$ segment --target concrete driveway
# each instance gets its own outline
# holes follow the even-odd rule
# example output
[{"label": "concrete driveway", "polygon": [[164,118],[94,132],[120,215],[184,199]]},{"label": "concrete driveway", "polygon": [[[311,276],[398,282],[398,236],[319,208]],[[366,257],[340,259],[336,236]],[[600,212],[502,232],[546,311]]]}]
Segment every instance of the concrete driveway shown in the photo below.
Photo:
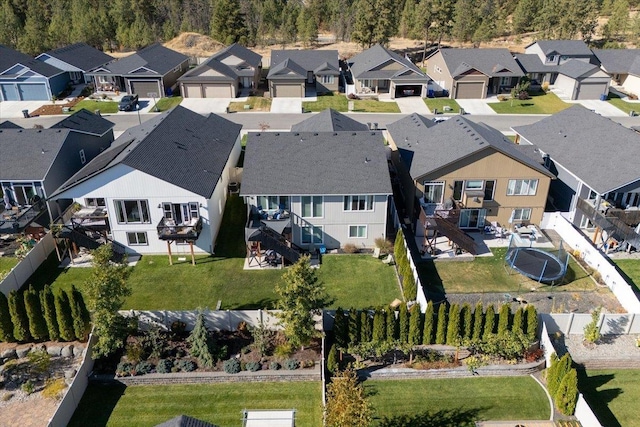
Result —
[{"label": "concrete driveway", "polygon": [[207,115],[210,113],[217,113],[215,114],[225,113],[230,102],[241,102],[243,99],[246,100],[246,98],[184,98],[180,105],[195,112],[203,115]]},{"label": "concrete driveway", "polygon": [[627,116],[627,114],[613,105],[606,101],[594,100],[577,100],[575,101],[565,100],[565,102],[573,104],[580,104],[589,109],[603,116],[610,117],[623,117]]},{"label": "concrete driveway", "polygon": [[51,101],[5,101],[0,103],[0,122],[6,119],[17,118],[24,118],[22,110],[27,110],[30,112],[35,110],[46,104],[51,104]]},{"label": "concrete driveway", "polygon": [[412,97],[401,97],[394,100],[397,104],[401,112],[406,114],[417,113],[423,115],[431,114],[423,99],[420,97],[414,96]]},{"label": "concrete driveway", "polygon": [[456,100],[460,107],[464,109],[466,114],[479,115],[498,115],[492,108],[488,106],[488,102],[495,102],[495,100],[487,99],[456,99]]},{"label": "concrete driveway", "polygon": [[283,98],[279,98],[277,97],[272,99],[270,113],[289,114],[293,113],[296,114],[300,114],[302,111],[302,104],[303,98],[289,98],[287,97]]}]

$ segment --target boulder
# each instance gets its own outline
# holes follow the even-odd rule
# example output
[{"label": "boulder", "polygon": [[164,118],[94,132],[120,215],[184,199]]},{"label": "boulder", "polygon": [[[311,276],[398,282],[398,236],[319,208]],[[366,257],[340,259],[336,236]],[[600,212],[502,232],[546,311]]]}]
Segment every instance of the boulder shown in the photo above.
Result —
[{"label": "boulder", "polygon": [[62,348],[61,346],[53,345],[49,345],[51,346],[47,347],[47,353],[52,356],[55,357],[61,356]]},{"label": "boulder", "polygon": [[31,351],[31,347],[24,347],[22,348],[18,348],[15,350],[17,355],[17,358],[22,359],[20,358],[25,358],[30,351]]},{"label": "boulder", "polygon": [[73,345],[67,345],[63,347],[61,351],[61,356],[64,357],[73,357],[73,353],[74,347]]},{"label": "boulder", "polygon": [[75,376],[77,372],[74,368],[64,371],[65,379],[73,379]]},{"label": "boulder", "polygon": [[4,351],[0,354],[0,356],[1,358],[10,360],[11,359],[15,359],[18,357],[15,349],[8,349]]},{"label": "boulder", "polygon": [[79,346],[74,346],[73,349],[73,356],[77,358],[77,357],[81,357],[83,354],[84,348]]}]

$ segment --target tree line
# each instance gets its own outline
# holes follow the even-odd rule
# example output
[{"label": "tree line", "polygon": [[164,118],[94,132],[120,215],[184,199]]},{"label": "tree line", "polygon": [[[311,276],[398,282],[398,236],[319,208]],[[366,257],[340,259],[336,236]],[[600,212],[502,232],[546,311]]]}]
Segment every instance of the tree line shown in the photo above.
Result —
[{"label": "tree line", "polygon": [[599,16],[610,17],[600,35],[611,44],[637,40],[640,35],[640,14],[631,20],[628,12],[638,6],[639,0],[34,0],[26,2],[19,0],[0,0],[0,43],[32,55],[77,42],[85,42],[97,48],[106,50],[137,49],[156,41],[167,41],[182,32],[196,32],[209,35],[223,44],[238,42],[249,46],[286,45],[301,42],[305,45],[315,45],[320,31],[332,33],[336,40],[356,42],[365,47],[378,43],[387,43],[391,37],[399,36],[431,43],[439,43],[446,40],[479,44],[498,37],[535,32],[538,38],[581,38],[589,43],[594,37]]}]

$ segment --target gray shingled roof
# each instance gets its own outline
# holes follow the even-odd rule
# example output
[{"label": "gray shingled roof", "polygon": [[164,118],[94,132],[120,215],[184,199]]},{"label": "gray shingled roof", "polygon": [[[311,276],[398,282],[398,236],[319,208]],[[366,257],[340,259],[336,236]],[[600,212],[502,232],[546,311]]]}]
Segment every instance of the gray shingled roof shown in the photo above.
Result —
[{"label": "gray shingled roof", "polygon": [[0,129],[23,129],[23,127],[18,125],[13,122],[7,120],[7,121],[0,122]]},{"label": "gray shingled roof", "polygon": [[339,74],[338,54],[338,50],[271,50],[271,67],[267,78],[271,78],[270,77],[279,64],[283,63],[288,59],[294,62],[305,71],[303,74],[306,78],[306,72],[315,70],[326,62],[331,65],[332,68],[337,70],[327,74]]},{"label": "gray shingled roof", "polygon": [[573,59],[566,62],[559,66],[557,71],[561,74],[568,76],[572,78],[577,79],[597,69],[601,69],[597,66],[577,59]]},{"label": "gray shingled roof", "polygon": [[255,68],[259,67],[261,63],[262,56],[243,46],[236,43],[231,45],[214,54],[211,58],[221,61],[225,58],[229,56],[234,56],[240,58],[248,64]]},{"label": "gray shingled roof", "polygon": [[316,132],[339,131],[365,131],[369,130],[367,125],[359,122],[347,116],[332,109],[328,108],[290,127],[292,132]]},{"label": "gray shingled roof", "polygon": [[482,49],[476,48],[444,48],[439,50],[442,54],[443,58],[452,77],[456,77],[471,69],[475,69],[490,77],[517,77],[525,75],[520,67],[507,48]]},{"label": "gray shingled roof", "polygon": [[592,51],[589,48],[583,41],[579,40],[540,40],[525,47],[526,48],[537,43],[545,55],[556,53],[560,55],[573,56],[589,56],[593,55]]},{"label": "gray shingled roof", "polygon": [[112,122],[85,109],[80,109],[80,110],[65,118],[51,127],[51,129],[64,128],[75,130],[80,132],[99,136],[103,135],[115,126]]},{"label": "gray shingled roof", "polygon": [[270,68],[267,78],[270,79],[293,79],[298,80],[301,78],[306,79],[307,74],[307,70],[306,70],[296,62],[293,60],[288,58],[283,61]]},{"label": "gray shingled roof", "polygon": [[[192,81],[205,82],[209,81],[214,82],[218,82],[222,81],[227,82],[232,82],[236,80],[238,74],[232,68],[215,59],[208,59],[208,60],[181,76],[177,81],[184,82]],[[201,75],[209,70],[214,70],[222,75]]]},{"label": "gray shingled roof", "polygon": [[605,71],[611,74],[630,74],[632,70],[640,71],[640,49],[594,49],[593,51],[596,57]]},{"label": "gray shingled roof", "polygon": [[392,194],[385,149],[381,132],[377,131],[363,131],[361,132],[273,132],[249,133],[247,143],[241,192],[242,196],[255,195],[338,195],[361,194]]},{"label": "gray shingled roof", "polygon": [[88,71],[112,61],[114,58],[99,50],[85,43],[80,42],[60,48],[48,51],[45,54],[63,61],[84,71]]},{"label": "gray shingled roof", "polygon": [[525,73],[542,73],[557,72],[557,65],[544,65],[537,54],[516,54],[515,58]]},{"label": "gray shingled roof", "polygon": [[424,136],[425,130],[436,125],[434,121],[416,113],[413,113],[399,120],[387,125],[387,130],[394,140],[396,142],[396,138],[400,138],[404,141],[420,141]]},{"label": "gray shingled roof", "polygon": [[499,152],[548,176],[553,176],[545,168],[521,151],[499,131],[482,123],[475,123],[462,116],[457,116],[437,125],[427,127],[423,120],[417,120],[411,125],[407,122],[397,122],[388,126],[388,130],[397,146],[401,156],[410,174],[414,179],[433,172],[478,152],[491,149]]},{"label": "gray shingled roof", "polygon": [[640,172],[634,159],[640,158],[640,135],[632,130],[597,114],[579,105],[576,105],[530,125],[514,127],[515,131],[528,141],[536,145],[554,161],[570,171],[598,193],[604,194],[640,179]]},{"label": "gray shingled roof", "polygon": [[238,137],[242,126],[214,114],[205,117],[178,105],[173,109],[138,126],[131,128],[114,141],[111,147],[99,155],[84,168],[66,182],[56,193],[60,193],[107,169],[119,164],[123,164],[207,198],[211,197]]},{"label": "gray shingled roof", "polygon": [[157,425],[154,427],[217,427],[216,425],[194,418],[185,415],[181,415],[172,419]]},{"label": "gray shingled roof", "polygon": [[[37,60],[28,55],[0,44],[0,73],[10,69],[18,63],[45,77],[51,77],[61,73],[63,73],[63,71],[42,61]],[[6,75],[0,77],[6,77]]]},{"label": "gray shingled roof", "polygon": [[[413,79],[424,80],[428,80],[427,76],[415,65],[411,61],[400,55],[383,47],[379,44],[377,44],[355,56],[349,60],[349,65],[354,77],[359,79],[366,78],[391,79],[395,77],[408,78],[405,73]],[[376,68],[390,61],[395,61],[405,67],[399,70],[377,70]]]},{"label": "gray shingled roof", "polygon": [[[251,69],[244,69],[230,65],[225,64],[221,61],[230,56],[235,56],[254,68],[258,68],[261,62],[262,56],[240,45],[234,43],[213,55],[200,65],[181,76],[178,80],[182,82],[187,81],[211,82],[220,81],[226,81],[224,82],[234,81],[241,76],[253,77],[255,72]],[[201,75],[208,70],[214,70],[223,75],[219,76]]]},{"label": "gray shingled roof", "polygon": [[0,132],[0,174],[0,180],[13,180],[40,181],[44,179],[71,131],[67,129],[10,129],[2,128]]},{"label": "gray shingled roof", "polygon": [[134,71],[142,67],[152,70],[154,72],[136,72],[135,75],[143,76],[146,75],[161,76],[167,73],[184,62],[188,60],[188,57],[180,53],[165,47],[158,43],[155,43],[142,49],[131,55],[121,59],[117,59],[99,68],[104,68],[116,75],[129,75]]}]

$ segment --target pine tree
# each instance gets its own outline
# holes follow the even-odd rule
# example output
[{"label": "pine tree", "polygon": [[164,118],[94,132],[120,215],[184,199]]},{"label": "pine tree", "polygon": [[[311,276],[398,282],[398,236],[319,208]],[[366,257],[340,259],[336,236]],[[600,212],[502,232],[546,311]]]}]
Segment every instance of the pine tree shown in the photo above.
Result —
[{"label": "pine tree", "polygon": [[59,336],[62,341],[73,341],[75,338],[73,327],[73,320],[70,306],[67,294],[63,291],[59,291],[54,294],[54,300],[55,308],[59,330]]},{"label": "pine tree", "polygon": [[400,37],[407,38],[416,38],[414,29],[416,2],[415,0],[407,0],[402,11],[401,17],[400,21],[399,32]]},{"label": "pine tree", "polygon": [[198,359],[199,364],[207,368],[212,368],[215,363],[215,360],[213,354],[213,347],[212,342],[205,324],[203,310],[199,310],[194,327],[186,341],[190,344],[190,354]]},{"label": "pine tree", "polygon": [[447,329],[447,336],[446,341],[447,345],[453,346],[457,345],[459,340],[460,334],[460,309],[458,304],[451,304],[449,311],[449,319]]},{"label": "pine tree", "polygon": [[408,340],[409,344],[413,346],[420,345],[422,342],[422,327],[423,329],[422,320],[422,315],[419,304],[415,303],[411,308],[410,313],[409,332],[409,336]]},{"label": "pine tree", "polygon": [[527,336],[531,341],[535,340],[537,336],[538,322],[538,317],[536,308],[532,305],[528,305],[526,309],[526,317],[527,327],[526,332]]},{"label": "pine tree", "polygon": [[437,322],[436,336],[435,343],[438,344],[445,344],[446,340],[447,312],[447,307],[445,303],[441,303],[438,311]]},{"label": "pine tree", "polygon": [[0,292],[0,342],[13,342],[14,340],[13,332],[14,326],[11,319],[11,315],[9,309],[9,304],[7,299],[3,292]]},{"label": "pine tree", "polygon": [[487,339],[490,335],[494,333],[495,327],[495,310],[493,305],[489,305],[486,310],[485,317],[485,321],[483,335],[483,339]]},{"label": "pine tree", "polygon": [[246,43],[246,26],[242,14],[239,0],[217,0],[214,5],[213,13],[210,27],[212,37],[218,41],[225,44],[230,44],[239,42]]},{"label": "pine tree", "polygon": [[33,1],[31,2],[26,2],[27,6],[26,17],[23,30],[18,40],[18,47],[20,51],[34,56],[47,50],[47,32],[46,23],[42,16],[42,11],[37,2]]},{"label": "pine tree", "polygon": [[360,316],[358,310],[352,307],[349,312],[348,324],[349,332],[348,331],[349,339],[349,343],[353,345],[359,344],[361,342],[360,335],[360,328],[361,330],[360,321]]},{"label": "pine tree", "polygon": [[483,17],[479,14],[474,0],[458,0],[455,5],[455,9],[452,29],[453,35],[458,42],[466,42],[471,41],[474,34],[480,25]]},{"label": "pine tree", "polygon": [[434,311],[433,302],[429,301],[426,309],[424,318],[423,337],[423,344],[428,345],[433,344],[434,315]]},{"label": "pine tree", "polygon": [[514,315],[512,328],[511,329],[512,332],[517,333],[524,333],[524,322],[523,324],[524,316],[524,312],[523,310],[520,306],[516,311]]},{"label": "pine tree", "polygon": [[389,307],[386,311],[387,317],[386,321],[387,333],[387,341],[393,341],[398,339],[398,332],[399,334],[398,325],[398,321],[396,317],[396,312],[393,308]]},{"label": "pine tree", "polygon": [[11,0],[3,0],[0,4],[0,44],[8,46],[15,49],[17,46],[22,27],[19,17],[16,14],[12,5]]},{"label": "pine tree", "polygon": [[399,339],[402,344],[408,343],[409,325],[409,317],[407,307],[405,303],[400,305],[399,312]]},{"label": "pine tree", "polygon": [[[377,22],[376,0],[357,0],[354,10],[359,11],[356,15],[355,20],[351,34],[351,39],[355,42],[364,47],[371,47],[375,42],[375,38],[374,34]],[[397,234],[401,234],[400,229]]]},{"label": "pine tree", "polygon": [[498,335],[502,335],[506,334],[509,330],[509,322],[511,313],[509,304],[506,303],[501,306],[498,318]]},{"label": "pine tree", "polygon": [[415,301],[417,298],[417,288],[414,276],[409,265],[408,261],[406,261],[405,273],[403,276],[403,295],[406,301]]},{"label": "pine tree", "polygon": [[14,290],[10,292],[8,300],[9,309],[13,326],[13,337],[20,342],[27,342],[31,340],[31,337],[29,329],[29,322],[24,303],[23,295]]},{"label": "pine tree", "polygon": [[462,338],[467,340],[471,338],[472,330],[472,323],[473,317],[471,307],[468,303],[464,303],[461,309],[461,317],[462,321],[461,334]]},{"label": "pine tree", "polygon": [[48,334],[51,341],[58,341],[60,337],[59,332],[58,324],[56,316],[55,304],[53,292],[52,292],[50,287],[47,283],[43,289],[40,293],[40,297],[41,305],[43,309],[44,318],[47,325]]},{"label": "pine tree", "polygon": [[608,22],[605,25],[603,32],[605,36],[610,39],[616,39],[625,35],[629,28],[629,14],[630,8],[628,0],[614,0],[611,15]]},{"label": "pine tree", "polygon": [[482,302],[478,302],[475,307],[474,312],[473,328],[472,339],[474,341],[479,341],[483,335],[484,319],[485,318],[483,310],[483,306]]},{"label": "pine tree", "polygon": [[360,335],[361,342],[372,342],[372,320],[368,310],[362,310],[360,314],[361,336]]},{"label": "pine tree", "polygon": [[40,304],[39,294],[34,290],[32,285],[29,285],[29,287],[23,294],[25,308],[29,322],[29,330],[33,339],[37,341],[46,340],[48,336],[47,326],[43,314],[43,310]]},{"label": "pine tree", "polygon": [[89,313],[85,305],[82,294],[72,285],[71,289],[67,291],[67,296],[69,300],[73,322],[74,333],[77,340],[82,341],[86,340],[90,327],[90,318]]},{"label": "pine tree", "polygon": [[377,343],[381,343],[387,341],[386,316],[385,312],[380,308],[375,311],[373,321],[373,341]]},{"label": "pine tree", "polygon": [[345,314],[342,308],[338,308],[335,313],[335,318],[333,331],[335,342],[339,348],[346,349],[348,345],[349,339],[348,317]]},{"label": "pine tree", "polygon": [[574,414],[576,405],[578,398],[578,384],[577,373],[575,369],[570,369],[563,377],[554,396],[555,403],[560,412],[565,415],[570,416]]},{"label": "pine tree", "polygon": [[330,349],[327,359],[327,371],[332,375],[336,373],[340,369],[338,355],[337,345],[333,344]]},{"label": "pine tree", "polygon": [[394,255],[396,262],[398,266],[405,263],[403,262],[407,260],[407,254],[406,250],[404,246],[404,238],[403,233],[400,228],[397,233],[394,245]]}]

